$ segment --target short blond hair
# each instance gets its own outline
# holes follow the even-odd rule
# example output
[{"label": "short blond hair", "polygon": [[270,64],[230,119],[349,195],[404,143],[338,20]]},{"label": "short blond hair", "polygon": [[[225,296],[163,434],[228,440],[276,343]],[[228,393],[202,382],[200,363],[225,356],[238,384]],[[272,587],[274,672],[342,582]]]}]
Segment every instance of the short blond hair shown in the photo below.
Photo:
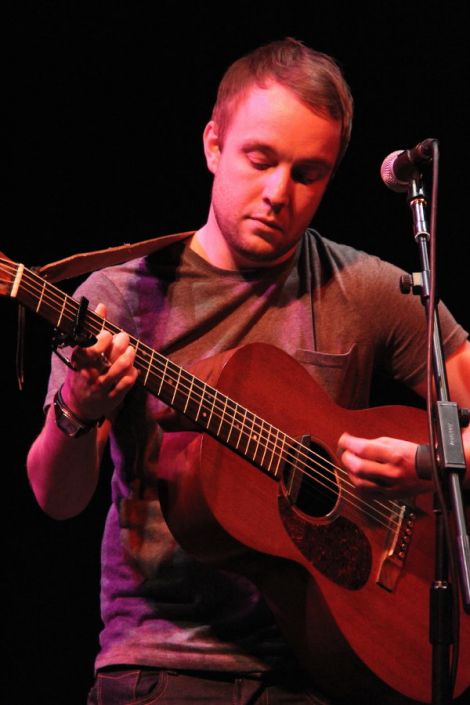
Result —
[{"label": "short blond hair", "polygon": [[340,68],[334,59],[326,54],[314,50],[297,40],[289,37],[260,47],[237,60],[228,68],[219,85],[216,102],[213,109],[212,118],[217,125],[219,139],[222,146],[227,129],[238,105],[254,84],[264,89],[272,80],[289,89],[315,112],[324,117],[332,118],[341,122],[341,141],[337,164],[341,160],[349,143],[352,125],[353,109],[353,101],[349,87]]}]

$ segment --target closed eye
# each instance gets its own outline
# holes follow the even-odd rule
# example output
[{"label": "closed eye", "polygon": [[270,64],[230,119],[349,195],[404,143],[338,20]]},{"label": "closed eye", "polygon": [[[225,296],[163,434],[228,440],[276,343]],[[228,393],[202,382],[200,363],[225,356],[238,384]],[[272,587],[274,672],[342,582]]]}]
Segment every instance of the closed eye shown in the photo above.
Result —
[{"label": "closed eye", "polygon": [[275,161],[270,157],[262,152],[252,152],[247,154],[248,161],[253,168],[260,170],[265,170],[275,165]]},{"label": "closed eye", "polygon": [[[332,169],[331,165],[321,159],[306,159],[293,164],[291,170],[291,176],[293,181],[300,184],[309,185],[322,180],[329,176]],[[264,171],[277,166],[279,162],[275,151],[268,147],[261,145],[248,144],[242,149],[249,163],[255,170]]]},{"label": "closed eye", "polygon": [[273,166],[272,164],[265,162],[260,162],[252,160],[250,160],[251,165],[256,169],[259,170],[265,170]]},{"label": "closed eye", "polygon": [[309,185],[321,180],[328,176],[330,171],[324,164],[319,164],[315,166],[306,168],[304,167],[294,167],[292,171],[292,179],[298,183]]}]

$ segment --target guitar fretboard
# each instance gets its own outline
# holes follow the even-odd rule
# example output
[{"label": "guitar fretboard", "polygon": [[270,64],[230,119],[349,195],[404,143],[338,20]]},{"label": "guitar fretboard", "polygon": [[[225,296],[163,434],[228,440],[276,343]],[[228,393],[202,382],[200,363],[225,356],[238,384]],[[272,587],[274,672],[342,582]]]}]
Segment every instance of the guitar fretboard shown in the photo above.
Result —
[{"label": "guitar fretboard", "polygon": [[[269,423],[204,382],[136,338],[130,335],[130,342],[136,351],[135,365],[140,371],[140,383],[151,393],[232,449],[273,477],[278,479],[286,456],[295,454],[297,443]],[[72,336],[80,319],[79,331],[82,336],[96,336],[102,331],[108,331],[113,334],[119,333],[121,329],[88,309],[82,317],[80,303],[21,264],[17,268],[10,294],[68,336]]]}]

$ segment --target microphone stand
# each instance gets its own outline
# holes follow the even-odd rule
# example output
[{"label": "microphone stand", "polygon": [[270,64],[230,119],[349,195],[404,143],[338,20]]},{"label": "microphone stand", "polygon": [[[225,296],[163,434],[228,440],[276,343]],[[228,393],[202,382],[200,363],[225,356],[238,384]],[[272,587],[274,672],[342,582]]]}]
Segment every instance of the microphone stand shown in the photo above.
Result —
[{"label": "microphone stand", "polygon": [[421,272],[405,276],[402,280],[402,292],[407,293],[412,289],[414,294],[420,294],[429,325],[433,325],[432,346],[432,363],[435,387],[435,401],[432,407],[431,439],[436,436],[428,450],[436,481],[434,507],[436,521],[435,566],[435,577],[430,589],[430,640],[432,647],[432,705],[447,705],[451,703],[453,687],[450,664],[453,627],[459,615],[459,602],[453,598],[452,584],[448,580],[449,557],[446,538],[445,523],[439,498],[445,495],[453,513],[455,525],[455,547],[458,563],[463,605],[466,612],[470,612],[470,546],[465,524],[461,481],[466,469],[461,429],[468,421],[468,410],[461,411],[450,399],[444,359],[438,311],[435,302],[431,300],[428,244],[430,237],[428,230],[425,211],[427,204],[420,173],[416,171],[409,184],[408,201],[412,214],[414,237],[419,249]]}]

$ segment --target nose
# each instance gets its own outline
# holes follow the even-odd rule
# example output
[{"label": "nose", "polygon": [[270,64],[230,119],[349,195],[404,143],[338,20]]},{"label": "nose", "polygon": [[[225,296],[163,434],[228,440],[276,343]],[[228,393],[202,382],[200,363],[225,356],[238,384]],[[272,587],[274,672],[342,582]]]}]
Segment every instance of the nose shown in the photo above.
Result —
[{"label": "nose", "polygon": [[271,208],[275,213],[279,213],[287,204],[289,199],[291,182],[290,177],[290,171],[280,166],[266,173],[266,179],[263,196],[264,200]]}]

